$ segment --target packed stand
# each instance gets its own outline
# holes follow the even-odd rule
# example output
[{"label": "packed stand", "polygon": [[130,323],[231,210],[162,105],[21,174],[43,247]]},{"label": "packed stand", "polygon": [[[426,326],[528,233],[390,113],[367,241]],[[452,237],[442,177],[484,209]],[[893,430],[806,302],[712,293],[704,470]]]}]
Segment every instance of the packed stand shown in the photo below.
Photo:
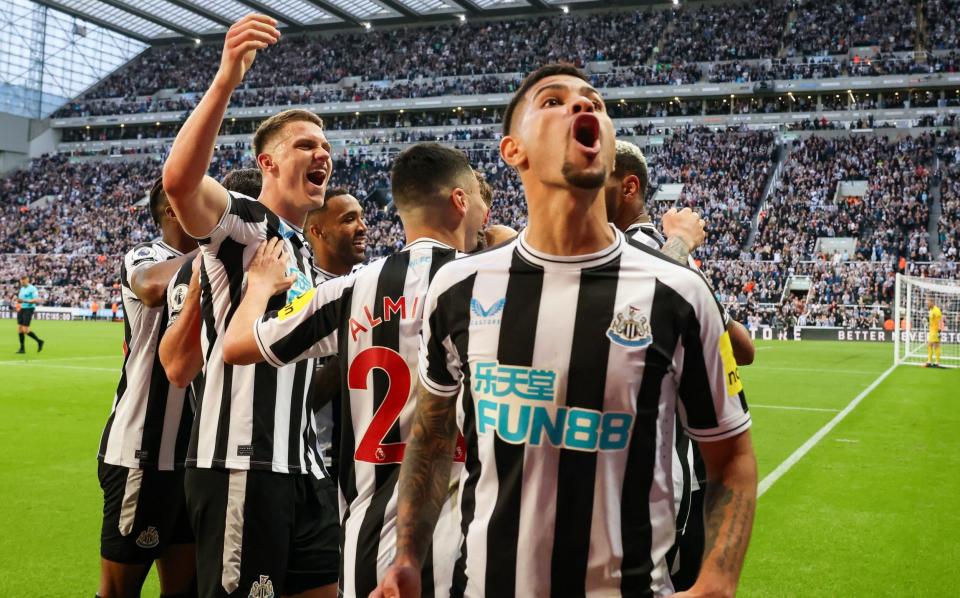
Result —
[{"label": "packed stand", "polygon": [[753,2],[744,2],[737,4],[724,4],[699,7],[676,11],[670,33],[665,36],[664,45],[657,56],[658,60],[686,62],[707,62],[711,61],[776,57],[787,22],[787,10],[785,4],[773,2],[766,6]]},{"label": "packed stand", "polygon": [[924,0],[924,14],[926,25],[927,40],[930,49],[951,49],[960,48],[960,0]]},{"label": "packed stand", "polygon": [[[648,159],[651,163],[651,182],[657,185],[668,183],[681,183],[685,185],[677,205],[691,208],[701,213],[708,222],[710,233],[707,243],[698,250],[697,256],[706,260],[738,258],[749,235],[752,217],[759,205],[773,165],[775,150],[774,133],[767,131],[727,130],[723,131],[699,128],[677,131],[665,139],[663,145],[649,147]],[[668,207],[665,202],[649,201],[647,205],[656,220]]]},{"label": "packed stand", "polygon": [[[418,28],[323,35],[287,35],[283,42],[258,54],[256,68],[246,74],[244,89],[280,87],[294,81],[306,86],[337,82],[346,77],[359,77],[371,81],[482,74],[529,72],[546,61],[567,61],[582,65],[590,61],[610,61],[624,65],[644,64],[672,16],[671,10],[602,13],[601,15],[576,14],[487,22],[474,22]],[[195,45],[154,47],[86,94],[85,99],[150,95],[160,89],[205,90],[219,65],[221,48],[217,44]]]},{"label": "packed stand", "polygon": [[[928,133],[915,138],[892,139],[888,137],[859,136],[830,139],[814,136],[798,141],[787,157],[768,204],[760,215],[758,235],[753,248],[754,255],[760,259],[770,259],[776,254],[790,255],[795,260],[809,259],[814,253],[816,241],[819,237],[853,237],[858,240],[855,259],[883,262],[899,255],[911,260],[929,258],[920,247],[926,247],[925,233],[929,217],[928,192],[929,174],[928,165],[932,157],[933,139]],[[836,197],[838,182],[866,180],[869,187],[864,197]]]},{"label": "packed stand", "polygon": [[960,132],[953,130],[938,140],[937,153],[939,160],[939,171],[937,175],[940,180],[940,188],[941,214],[938,224],[939,243],[941,260],[951,262],[960,261]]},{"label": "packed stand", "polygon": [[917,26],[916,10],[911,0],[854,0],[840,3],[829,0],[794,0],[796,18],[786,36],[786,43],[794,55],[845,54],[852,48],[862,46],[878,46],[882,52],[913,50]]}]

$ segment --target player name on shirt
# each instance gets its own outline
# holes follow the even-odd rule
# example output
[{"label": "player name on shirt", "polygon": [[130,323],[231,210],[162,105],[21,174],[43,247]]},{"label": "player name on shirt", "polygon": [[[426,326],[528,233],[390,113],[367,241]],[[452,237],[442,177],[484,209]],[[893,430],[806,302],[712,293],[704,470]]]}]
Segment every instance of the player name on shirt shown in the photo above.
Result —
[{"label": "player name on shirt", "polygon": [[127,349],[112,409],[101,438],[99,459],[108,464],[132,468],[153,467],[163,470],[171,470],[184,464],[193,416],[191,393],[186,389],[175,387],[169,383],[159,359],[158,346],[167,325],[167,306],[146,307],[133,291],[130,280],[137,269],[180,256],[180,252],[159,239],[136,246],[124,256],[120,276],[124,316],[124,338]]},{"label": "player name on shirt", "polygon": [[[394,558],[396,547],[395,527],[398,473],[416,405],[409,400],[417,366],[421,312],[429,282],[440,266],[456,258],[456,250],[431,239],[421,238],[394,255],[373,262],[347,276],[333,279],[257,323],[254,333],[263,356],[277,367],[306,358],[340,354],[342,389],[342,400],[341,456],[339,479],[344,536],[341,588],[344,596],[368,596]],[[423,573],[425,595],[445,595],[451,583],[452,567],[460,542],[459,523],[450,500],[434,538],[433,556]],[[463,444],[455,458],[463,459]]]},{"label": "player name on shirt", "polygon": [[706,441],[737,435],[749,427],[750,419],[720,312],[708,287],[697,274],[615,231],[615,243],[596,254],[568,257],[544,255],[527,245],[525,232],[509,244],[447,264],[436,275],[426,296],[419,373],[422,383],[434,393],[454,400],[468,451],[460,488],[462,527],[467,535],[456,566],[454,595],[482,596],[583,595],[665,595],[673,592],[664,557],[676,538],[672,458],[678,398],[682,423],[691,438]]},{"label": "player name on shirt", "polygon": [[225,213],[209,236],[199,240],[203,260],[200,273],[202,326],[201,343],[204,356],[204,390],[191,436],[187,465],[201,468],[256,469],[285,473],[311,473],[318,478],[326,475],[316,447],[317,439],[315,421],[307,403],[314,366],[311,360],[280,368],[265,363],[245,366],[226,365],[223,360],[223,335],[242,296],[246,267],[262,240],[283,237],[285,250],[289,258],[287,273],[297,277],[288,294],[272,297],[267,309],[278,309],[313,286],[313,259],[301,229],[283,220],[257,200],[231,191]]}]

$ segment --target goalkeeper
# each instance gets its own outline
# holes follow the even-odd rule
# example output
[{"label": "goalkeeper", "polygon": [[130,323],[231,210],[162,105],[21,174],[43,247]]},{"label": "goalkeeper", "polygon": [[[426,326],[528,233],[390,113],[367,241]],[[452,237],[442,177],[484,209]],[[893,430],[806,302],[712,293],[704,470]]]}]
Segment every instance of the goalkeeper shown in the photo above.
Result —
[{"label": "goalkeeper", "polygon": [[940,335],[943,326],[942,313],[938,306],[936,306],[932,297],[927,297],[927,306],[929,310],[928,317],[928,338],[927,342],[928,358],[924,367],[940,367],[941,350]]}]

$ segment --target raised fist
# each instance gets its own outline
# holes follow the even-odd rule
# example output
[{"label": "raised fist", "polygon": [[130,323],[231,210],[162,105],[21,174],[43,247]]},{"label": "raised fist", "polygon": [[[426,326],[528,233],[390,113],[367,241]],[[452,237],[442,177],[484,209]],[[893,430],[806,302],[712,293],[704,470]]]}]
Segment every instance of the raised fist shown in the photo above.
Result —
[{"label": "raised fist", "polygon": [[226,36],[219,70],[217,74],[217,79],[231,88],[236,88],[253,62],[257,51],[274,44],[279,40],[280,32],[276,27],[277,21],[270,17],[259,14],[251,14],[244,17],[232,25],[228,31]]}]

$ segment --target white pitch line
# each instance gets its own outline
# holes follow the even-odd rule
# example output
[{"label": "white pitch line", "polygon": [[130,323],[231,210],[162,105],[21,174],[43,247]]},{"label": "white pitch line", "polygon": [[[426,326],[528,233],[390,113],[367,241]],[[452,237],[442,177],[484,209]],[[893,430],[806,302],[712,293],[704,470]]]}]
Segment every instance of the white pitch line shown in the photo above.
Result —
[{"label": "white pitch line", "polygon": [[745,366],[746,371],[754,370],[775,371],[798,372],[808,372],[821,373],[828,371],[831,373],[856,374],[877,374],[876,370],[851,370],[835,369],[827,367],[821,368],[808,368],[786,367],[760,366]]},{"label": "white pitch line", "polygon": [[33,359],[26,358],[0,361],[0,365],[5,364],[41,363],[57,362],[62,361],[88,360],[112,358],[122,358],[122,355],[114,354],[108,355],[83,356],[75,357],[71,357],[44,359],[35,358]]},{"label": "white pitch line", "polygon": [[118,372],[120,368],[104,368],[84,366],[76,366],[47,363],[42,361],[34,362],[0,362],[0,366],[4,365],[11,366],[22,366],[38,368],[52,368],[71,369],[97,371],[114,372]]},{"label": "white pitch line", "polygon": [[768,405],[754,404],[750,403],[748,408],[766,408],[773,409],[794,410],[801,411],[824,412],[830,412],[835,413],[840,411],[841,409],[829,408],[802,407],[798,406]]},{"label": "white pitch line", "polygon": [[776,468],[760,481],[758,488],[758,498],[762,496],[766,491],[784,475],[835,427],[866,397],[895,370],[896,365],[892,365],[859,394],[841,411],[811,437]]}]

